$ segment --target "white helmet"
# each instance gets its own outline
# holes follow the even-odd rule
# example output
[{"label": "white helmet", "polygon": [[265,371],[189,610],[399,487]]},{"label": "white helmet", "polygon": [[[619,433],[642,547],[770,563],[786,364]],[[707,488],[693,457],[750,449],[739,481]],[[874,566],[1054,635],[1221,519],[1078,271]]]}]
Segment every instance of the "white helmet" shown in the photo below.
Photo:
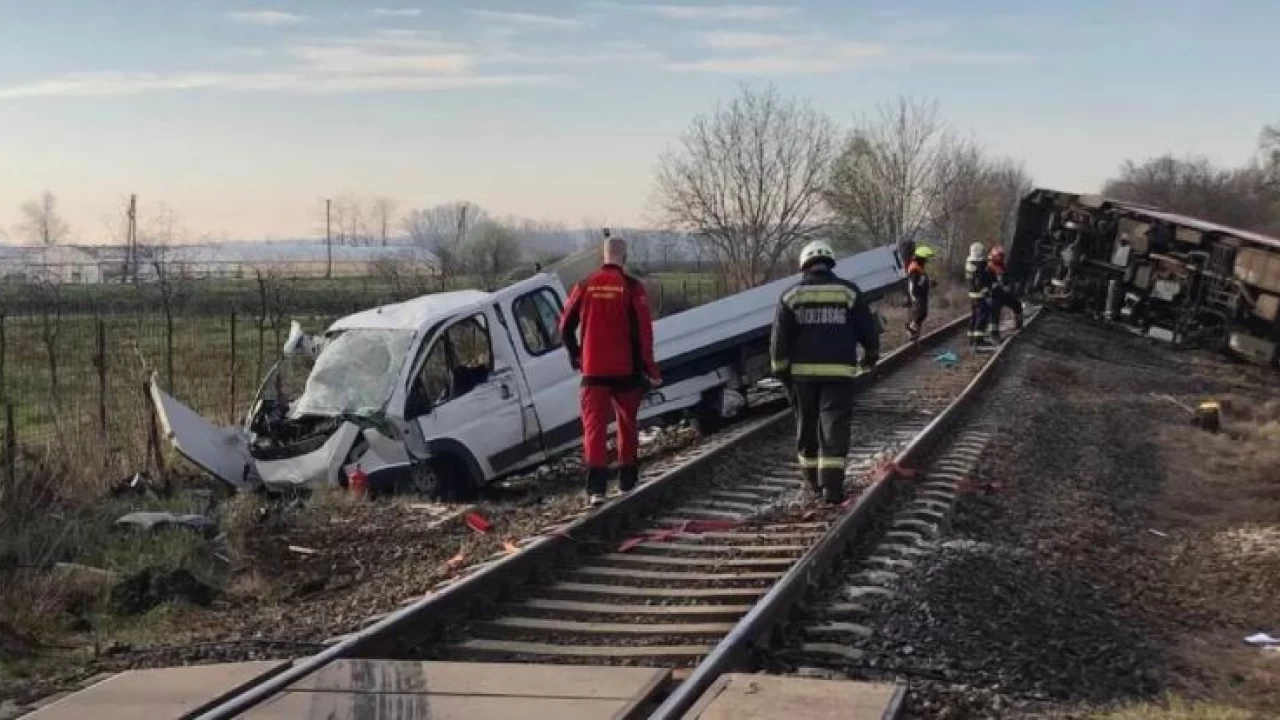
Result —
[{"label": "white helmet", "polygon": [[969,252],[968,261],[973,262],[978,262],[984,260],[986,255],[984,245],[978,241],[970,245]]},{"label": "white helmet", "polygon": [[826,260],[830,266],[834,267],[836,263],[834,252],[830,245],[826,242],[821,240],[816,240],[809,243],[802,249],[800,257],[800,268],[802,271],[807,269],[810,264],[817,260]]}]

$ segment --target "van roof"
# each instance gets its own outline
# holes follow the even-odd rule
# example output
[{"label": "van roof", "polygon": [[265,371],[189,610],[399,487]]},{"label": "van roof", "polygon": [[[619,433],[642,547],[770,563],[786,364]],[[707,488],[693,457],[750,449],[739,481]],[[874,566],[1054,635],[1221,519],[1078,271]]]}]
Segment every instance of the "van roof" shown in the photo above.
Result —
[{"label": "van roof", "polygon": [[398,303],[381,306],[349,315],[334,322],[329,328],[329,332],[354,329],[383,329],[418,330],[458,310],[478,303],[490,297],[490,293],[477,290],[461,290],[422,296]]}]

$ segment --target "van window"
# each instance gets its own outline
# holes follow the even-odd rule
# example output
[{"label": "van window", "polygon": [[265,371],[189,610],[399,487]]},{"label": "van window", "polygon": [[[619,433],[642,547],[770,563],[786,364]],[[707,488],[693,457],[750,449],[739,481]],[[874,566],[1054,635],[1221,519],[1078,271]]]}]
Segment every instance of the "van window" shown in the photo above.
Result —
[{"label": "van window", "polygon": [[493,357],[487,323],[484,314],[478,314],[454,324],[436,339],[414,381],[413,394],[425,396],[426,403],[415,404],[424,405],[423,410],[440,405],[465,395],[488,380],[493,370]]},{"label": "van window", "polygon": [[530,355],[538,356],[559,348],[562,344],[558,326],[560,307],[556,294],[549,288],[543,288],[522,296],[513,302],[512,308],[525,349]]}]

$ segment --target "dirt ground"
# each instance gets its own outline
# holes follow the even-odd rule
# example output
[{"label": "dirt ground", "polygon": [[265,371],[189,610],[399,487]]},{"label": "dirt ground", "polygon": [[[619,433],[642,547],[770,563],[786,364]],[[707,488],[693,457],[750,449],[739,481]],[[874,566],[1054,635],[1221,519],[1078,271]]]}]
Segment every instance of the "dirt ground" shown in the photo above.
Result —
[{"label": "dirt ground", "polygon": [[[979,418],[1001,429],[978,467],[975,492],[961,496],[951,531],[931,558],[907,576],[908,588],[879,616],[888,618],[875,662],[911,682],[910,715],[921,718],[1051,717],[1160,718],[1280,718],[1280,652],[1247,646],[1243,638],[1261,631],[1280,636],[1280,395],[1275,374],[1199,353],[1181,352],[1076,318],[1051,314],[1020,340],[1023,344]],[[1225,425],[1217,435],[1194,427],[1184,407],[1210,398],[1222,401]]]}]

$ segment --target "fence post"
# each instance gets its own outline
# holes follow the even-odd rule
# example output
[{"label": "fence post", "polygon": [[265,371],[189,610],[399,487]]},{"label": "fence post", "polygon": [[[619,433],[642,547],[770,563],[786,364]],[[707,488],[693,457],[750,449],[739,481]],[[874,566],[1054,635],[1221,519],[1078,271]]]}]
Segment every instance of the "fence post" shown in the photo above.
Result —
[{"label": "fence post", "polygon": [[176,393],[176,389],[174,384],[173,333],[172,309],[166,307],[166,361],[167,387],[170,393]]},{"label": "fence post", "polygon": [[96,355],[94,360],[98,373],[98,416],[100,429],[105,438],[107,430],[107,411],[106,407],[107,387],[107,367],[105,329],[105,321],[99,315],[96,319]]},{"label": "fence post", "polygon": [[7,314],[0,312],[0,402],[7,403],[8,399],[7,390],[6,366],[7,352],[7,339],[6,335],[7,325]]},{"label": "fence post", "polygon": [[169,492],[169,479],[166,470],[160,440],[159,423],[155,405],[150,395],[150,380],[144,380],[142,389],[148,412],[148,448],[162,486],[163,494],[167,496]]},{"label": "fence post", "polygon": [[5,470],[7,486],[7,490],[12,493],[16,488],[16,470],[17,454],[16,431],[13,406],[11,403],[5,402],[5,425],[6,429],[5,452]]},{"label": "fence post", "polygon": [[228,423],[235,425],[235,413],[237,394],[236,372],[237,368],[237,312],[233,309],[230,313],[230,340],[229,385],[228,414]]}]

